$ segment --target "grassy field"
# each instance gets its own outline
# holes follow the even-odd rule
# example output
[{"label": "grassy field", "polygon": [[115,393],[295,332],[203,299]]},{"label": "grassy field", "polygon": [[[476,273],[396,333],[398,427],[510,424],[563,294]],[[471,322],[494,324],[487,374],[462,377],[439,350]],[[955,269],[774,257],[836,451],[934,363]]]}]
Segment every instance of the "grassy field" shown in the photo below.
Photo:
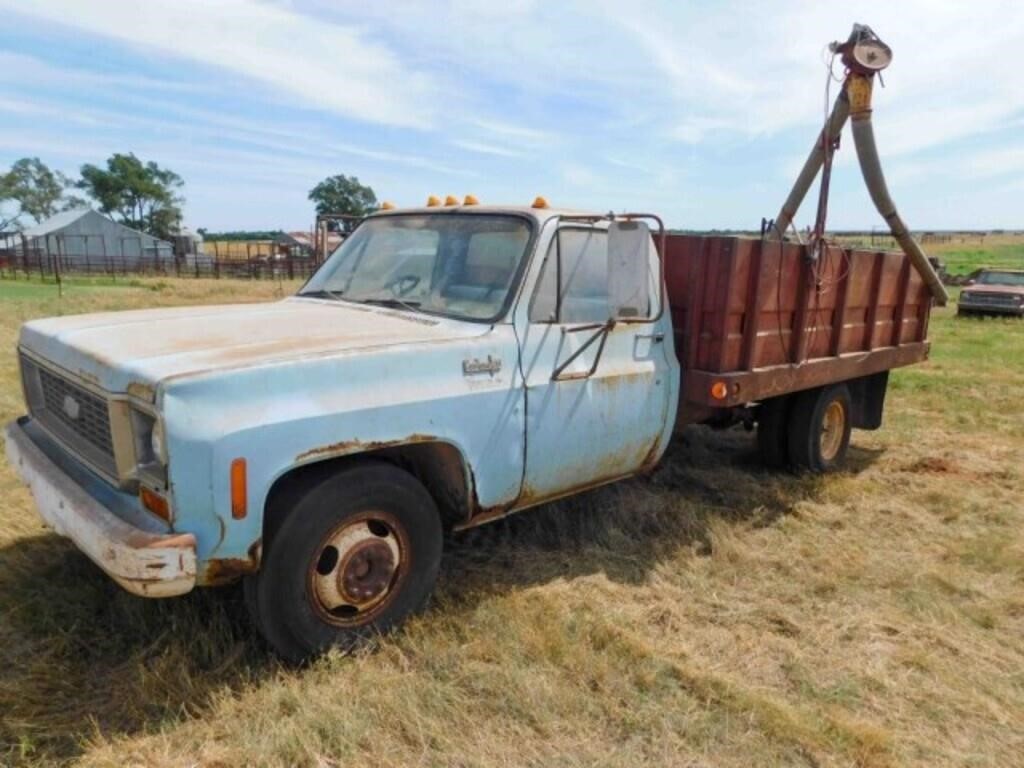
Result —
[{"label": "grassy field", "polygon": [[[433,608],[406,630],[353,657],[330,656],[303,670],[284,669],[268,657],[249,629],[237,590],[203,591],[171,601],[147,602],[124,594],[68,544],[41,528],[27,493],[0,460],[0,764],[184,765],[733,766],[1007,766],[1024,764],[1024,323],[1010,320],[957,320],[949,308],[933,316],[931,362],[894,374],[882,431],[855,434],[850,471],[821,479],[767,473],[758,466],[750,433],[688,428],[652,477],[604,489],[451,538]],[[13,351],[18,324],[32,317],[103,309],[274,298],[276,284],[172,280],[113,287],[79,286],[58,299],[53,288],[0,287],[0,420],[14,418],[22,409]]]}]

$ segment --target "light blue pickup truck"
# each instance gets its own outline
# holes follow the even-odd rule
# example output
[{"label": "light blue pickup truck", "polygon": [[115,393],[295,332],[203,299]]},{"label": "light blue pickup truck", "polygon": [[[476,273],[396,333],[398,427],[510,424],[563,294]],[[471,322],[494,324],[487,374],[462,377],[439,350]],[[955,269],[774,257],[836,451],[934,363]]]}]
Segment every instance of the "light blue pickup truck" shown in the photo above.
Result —
[{"label": "light blue pickup truck", "polygon": [[452,205],[377,212],[363,221],[295,296],[272,303],[136,311],[35,320],[23,326],[18,349],[28,413],[6,429],[8,459],[30,486],[44,521],[66,536],[125,589],[141,596],[166,597],[242,579],[250,614],[268,643],[286,659],[302,660],[333,645],[352,647],[368,634],[385,631],[425,605],[437,578],[444,534],[654,468],[675,430],[688,424],[757,426],[759,447],[767,465],[822,472],[842,465],[853,429],[881,426],[889,370],[928,357],[929,284],[905,255],[832,248],[811,259],[809,246],[753,238],[668,234],[652,214],[589,215],[551,209],[540,199],[531,207]]},{"label": "light blue pickup truck", "polygon": [[23,326],[18,349],[29,415],[6,427],[8,458],[32,489],[41,516],[126,589],[140,596],[165,597],[244,578],[247,601],[256,624],[274,649],[289,659],[302,659],[333,644],[351,645],[368,632],[383,631],[426,604],[439,569],[443,530],[470,526],[653,467],[664,451],[674,424],[680,381],[658,255],[644,219],[578,215],[548,208],[541,200],[533,207],[454,206],[380,212],[366,219],[295,296],[273,303],[146,310],[44,319]]}]

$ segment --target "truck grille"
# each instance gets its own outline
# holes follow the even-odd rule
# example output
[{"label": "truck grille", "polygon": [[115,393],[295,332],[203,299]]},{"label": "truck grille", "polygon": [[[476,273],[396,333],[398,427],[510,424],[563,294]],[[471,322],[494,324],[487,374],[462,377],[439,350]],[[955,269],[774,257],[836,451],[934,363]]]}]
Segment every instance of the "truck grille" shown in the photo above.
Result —
[{"label": "truck grille", "polygon": [[116,470],[109,407],[106,400],[64,377],[38,365],[23,356],[21,360],[30,413],[73,452],[107,474],[116,475]]},{"label": "truck grille", "polygon": [[1015,296],[1007,294],[983,293],[971,293],[966,297],[966,302],[973,305],[978,305],[998,307],[1016,308],[1018,304]]}]

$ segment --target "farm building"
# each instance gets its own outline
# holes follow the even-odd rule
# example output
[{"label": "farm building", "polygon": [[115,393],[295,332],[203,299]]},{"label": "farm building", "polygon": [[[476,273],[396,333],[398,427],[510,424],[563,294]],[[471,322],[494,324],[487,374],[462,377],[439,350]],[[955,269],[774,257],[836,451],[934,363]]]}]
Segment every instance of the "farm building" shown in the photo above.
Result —
[{"label": "farm building", "polygon": [[112,262],[121,268],[130,267],[142,261],[150,262],[173,259],[173,245],[168,242],[120,224],[89,208],[83,208],[60,213],[34,227],[28,229],[13,238],[13,250],[16,257],[24,255],[43,255],[50,258],[58,258],[61,263],[73,267]]},{"label": "farm building", "polygon": [[[277,238],[278,244],[284,247],[293,255],[313,255],[316,250],[316,240],[313,232],[292,231],[280,233]],[[335,232],[327,232],[324,237],[325,241],[326,253],[330,254],[342,243],[342,234]]]}]

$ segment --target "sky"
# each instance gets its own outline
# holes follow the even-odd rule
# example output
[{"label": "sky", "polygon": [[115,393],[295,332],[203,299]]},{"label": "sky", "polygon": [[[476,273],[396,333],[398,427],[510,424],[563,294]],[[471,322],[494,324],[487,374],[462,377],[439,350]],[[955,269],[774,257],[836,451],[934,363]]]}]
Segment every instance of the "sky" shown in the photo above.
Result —
[{"label": "sky", "polygon": [[[846,38],[854,21],[868,24],[893,48],[894,59],[874,97],[874,124],[890,189],[903,217],[913,229],[1024,228],[1024,69],[1016,58],[1024,46],[1024,5],[1017,1],[710,2],[480,0],[355,2],[344,0],[0,0],[0,170],[22,156],[37,156],[52,167],[75,176],[83,163],[102,164],[111,153],[131,151],[183,176],[186,225],[211,229],[309,229],[314,215],[307,191],[327,175],[352,174],[397,206],[422,204],[428,195],[475,194],[483,203],[528,204],[539,193],[556,205],[601,211],[643,210],[660,214],[672,228],[755,228],[776,213],[825,118],[829,41]],[[865,192],[848,131],[836,160],[829,212],[831,228],[884,227]],[[801,226],[813,221],[814,192],[796,217]]]}]

